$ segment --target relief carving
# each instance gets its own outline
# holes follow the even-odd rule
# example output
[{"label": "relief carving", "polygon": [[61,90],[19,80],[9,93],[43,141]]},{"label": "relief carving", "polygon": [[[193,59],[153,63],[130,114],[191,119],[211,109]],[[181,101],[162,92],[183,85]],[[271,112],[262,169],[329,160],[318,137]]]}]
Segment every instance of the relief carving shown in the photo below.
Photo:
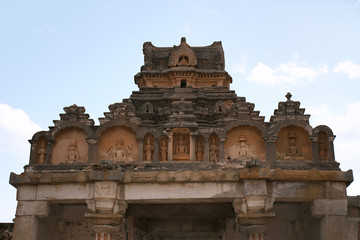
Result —
[{"label": "relief carving", "polygon": [[173,156],[173,160],[185,161],[189,161],[190,156],[189,155],[189,134],[181,133],[174,133],[173,138],[174,136],[174,147],[173,151],[174,155]]},{"label": "relief carving", "polygon": [[294,131],[292,130],[290,130],[288,134],[288,146],[286,151],[286,155],[284,158],[284,160],[304,160],[304,157],[301,156],[301,154],[300,150],[297,145],[296,142],[297,137]]},{"label": "relief carving", "polygon": [[210,137],[209,155],[209,158],[210,162],[218,162],[219,160],[219,146],[217,136],[214,135]]},{"label": "relief carving", "polygon": [[176,154],[180,154],[180,155],[184,154],[188,154],[189,150],[188,152],[188,147],[186,146],[187,144],[185,143],[185,139],[183,135],[179,135],[181,136],[178,136],[175,152]]},{"label": "relief carving", "polygon": [[37,163],[40,164],[44,164],[46,159],[46,149],[45,142],[46,141],[42,140],[40,142],[39,140],[39,145],[37,155]]},{"label": "relief carving", "polygon": [[238,141],[230,147],[229,152],[230,157],[236,159],[248,159],[256,156],[254,147],[249,145],[247,141],[246,135],[242,133],[241,132]]},{"label": "relief carving", "polygon": [[130,143],[125,146],[124,142],[122,138],[119,138],[117,141],[115,146],[111,146],[108,150],[107,152],[110,159],[115,161],[120,160],[134,160],[133,157],[133,150]]},{"label": "relief carving", "polygon": [[145,154],[145,160],[147,161],[151,161],[152,159],[153,151],[154,149],[151,137],[149,136],[146,138],[144,150]]},{"label": "relief carving", "polygon": [[162,137],[160,140],[160,151],[161,161],[167,161],[168,145],[168,143],[166,137]]},{"label": "relief carving", "polygon": [[80,154],[78,148],[77,141],[75,139],[71,139],[68,149],[68,151],[66,155],[66,163],[74,163],[80,161]]},{"label": "relief carving", "polygon": [[326,134],[322,132],[320,133],[319,134],[318,146],[319,156],[319,160],[322,161],[327,161],[328,159],[328,151],[326,135]]},{"label": "relief carving", "polygon": [[203,161],[204,148],[203,145],[203,139],[200,137],[199,136],[196,140],[196,149],[195,147],[196,155],[196,161]]}]

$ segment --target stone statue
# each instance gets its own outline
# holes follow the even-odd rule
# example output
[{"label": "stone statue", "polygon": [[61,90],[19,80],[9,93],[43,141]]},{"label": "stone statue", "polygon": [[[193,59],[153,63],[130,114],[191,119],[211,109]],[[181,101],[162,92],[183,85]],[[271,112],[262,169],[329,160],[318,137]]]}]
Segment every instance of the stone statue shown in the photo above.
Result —
[{"label": "stone statue", "polygon": [[80,155],[78,149],[77,143],[75,139],[72,139],[68,149],[68,152],[66,156],[66,162],[68,163],[75,162],[80,160]]},{"label": "stone statue", "polygon": [[203,147],[202,142],[199,138],[196,144],[196,160],[198,161],[202,161],[203,159],[203,154],[204,150]]},{"label": "stone statue", "polygon": [[210,162],[218,162],[218,156],[219,148],[217,142],[216,144],[216,139],[214,137],[211,139],[211,143],[209,147],[209,158]]},{"label": "stone statue", "polygon": [[40,164],[44,164],[45,162],[46,156],[46,152],[45,141],[40,141],[40,146],[39,146],[37,154],[38,156],[37,161],[38,159],[37,163]]},{"label": "stone statue", "polygon": [[178,138],[178,142],[177,144],[175,153],[178,154],[188,154],[188,148],[185,143],[184,136],[180,135]]},{"label": "stone statue", "polygon": [[168,148],[166,140],[164,138],[161,142],[160,151],[161,155],[161,159],[162,161],[166,161],[167,159],[167,153],[168,151],[167,146]]},{"label": "stone statue", "polygon": [[[132,151],[131,143],[126,146],[125,145],[124,142],[121,138],[115,143],[117,144],[113,147],[110,147],[108,151],[107,151],[109,158],[116,161],[117,160],[125,160],[131,158]],[[133,159],[129,159],[131,160]]]},{"label": "stone statue", "polygon": [[146,157],[146,161],[151,161],[151,158],[153,150],[154,149],[152,143],[151,145],[151,140],[149,136],[146,140],[145,151]]},{"label": "stone statue", "polygon": [[302,157],[299,149],[296,144],[296,139],[297,137],[294,131],[292,130],[290,130],[288,134],[288,139],[289,141],[288,146],[286,150],[286,155],[284,158],[284,160],[302,160],[305,158],[303,157]]},{"label": "stone statue", "polygon": [[241,134],[238,141],[237,156],[241,157],[245,157],[248,156],[249,150],[248,152],[249,148],[247,145],[247,140],[245,135],[243,134]]},{"label": "stone statue", "polygon": [[247,142],[247,139],[245,134],[244,133],[240,133],[238,141],[230,147],[229,152],[229,157],[235,159],[248,159],[252,157],[255,157],[256,154],[255,153],[254,147],[250,146]]}]

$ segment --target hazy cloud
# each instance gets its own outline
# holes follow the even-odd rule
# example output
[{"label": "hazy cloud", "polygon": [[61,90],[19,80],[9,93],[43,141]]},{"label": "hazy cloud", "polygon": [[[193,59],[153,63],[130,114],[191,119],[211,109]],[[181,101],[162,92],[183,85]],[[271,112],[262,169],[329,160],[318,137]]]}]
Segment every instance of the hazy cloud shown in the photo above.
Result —
[{"label": "hazy cloud", "polygon": [[250,75],[246,79],[246,80],[260,84],[272,85],[288,83],[289,84],[296,84],[302,80],[313,80],[317,78],[321,74],[325,74],[329,71],[326,66],[316,70],[308,67],[302,66],[303,65],[293,61],[285,63],[279,64],[276,68],[272,68],[265,64],[260,62],[250,71]]},{"label": "hazy cloud", "polygon": [[334,69],[334,73],[340,73],[342,72],[348,75],[349,78],[352,79],[360,78],[360,65],[357,65],[351,61],[344,61],[346,62],[341,62],[337,64],[337,65]]},{"label": "hazy cloud", "polygon": [[32,135],[37,131],[41,130],[40,126],[32,122],[24,111],[20,109],[15,109],[8,105],[0,103],[0,152],[6,153],[10,153],[18,155],[22,157],[29,155],[30,146],[27,139],[31,139]]}]

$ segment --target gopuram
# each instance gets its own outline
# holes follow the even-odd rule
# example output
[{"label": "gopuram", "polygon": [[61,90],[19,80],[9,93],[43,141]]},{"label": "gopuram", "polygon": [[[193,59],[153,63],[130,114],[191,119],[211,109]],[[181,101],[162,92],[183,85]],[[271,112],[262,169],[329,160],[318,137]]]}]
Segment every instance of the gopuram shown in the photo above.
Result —
[{"label": "gopuram", "polygon": [[182,37],[180,45],[172,47],[155,47],[149,41],[143,44],[144,64],[134,78],[139,90],[133,92],[129,98],[110,105],[97,126],[82,106],[73,105],[66,107],[48,131],[37,132],[30,141],[31,150],[29,163],[21,174],[11,173],[10,182],[17,190],[18,203],[12,240],[21,240],[182,240],[327,240],[358,239],[360,198],[347,196],[346,188],[353,180],[352,171],[341,171],[335,159],[333,143],[335,136],[330,128],[324,125],[314,127],[309,125],[309,117],[298,101],[293,100],[289,92],[281,102],[268,123],[254,108],[254,104],[229,89],[233,79],[225,70],[224,54],[221,41],[205,47],[190,47]]}]

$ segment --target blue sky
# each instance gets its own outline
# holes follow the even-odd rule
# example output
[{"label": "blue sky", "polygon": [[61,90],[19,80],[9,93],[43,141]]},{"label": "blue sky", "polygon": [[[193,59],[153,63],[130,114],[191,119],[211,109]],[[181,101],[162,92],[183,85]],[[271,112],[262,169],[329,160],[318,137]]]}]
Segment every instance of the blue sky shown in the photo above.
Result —
[{"label": "blue sky", "polygon": [[0,185],[4,195],[0,200],[0,221],[11,221],[15,213],[15,189],[8,184],[9,172],[21,173],[28,160],[30,146],[27,141],[37,131],[53,125],[52,120],[59,119],[58,114],[63,112],[63,107],[73,104],[82,105],[96,122],[108,109],[108,105],[128,97],[136,88],[133,78],[143,64],[142,43],[149,40],[156,46],[177,46],[184,35],[191,46],[209,45],[214,41],[222,41],[225,53],[226,69],[233,78],[232,88],[240,96],[245,96],[268,121],[279,101],[284,101],[286,92],[291,92],[294,100],[300,101],[308,114],[312,115],[310,122],[313,127],[322,124],[328,125],[338,137],[334,141],[336,158],[342,170],[353,169],[356,180],[348,189],[350,195],[360,194],[360,127],[357,123],[360,118],[360,0],[274,1],[179,1],[0,1],[0,159],[2,166],[0,170]]}]

